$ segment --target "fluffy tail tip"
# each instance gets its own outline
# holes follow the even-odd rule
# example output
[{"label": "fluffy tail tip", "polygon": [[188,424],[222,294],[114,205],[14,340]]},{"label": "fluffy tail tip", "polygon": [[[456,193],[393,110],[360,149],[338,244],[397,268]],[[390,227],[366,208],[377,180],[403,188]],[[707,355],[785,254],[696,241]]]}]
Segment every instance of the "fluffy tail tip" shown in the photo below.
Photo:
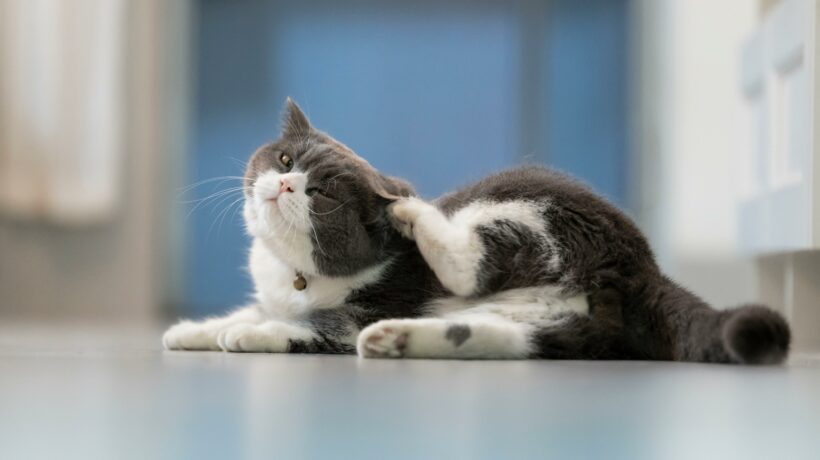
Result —
[{"label": "fluffy tail tip", "polygon": [[725,346],[732,357],[739,362],[745,364],[777,364],[783,362],[788,354],[791,337],[790,328],[781,315],[763,306],[755,305],[747,305],[734,310],[724,325],[723,330],[723,338]]}]

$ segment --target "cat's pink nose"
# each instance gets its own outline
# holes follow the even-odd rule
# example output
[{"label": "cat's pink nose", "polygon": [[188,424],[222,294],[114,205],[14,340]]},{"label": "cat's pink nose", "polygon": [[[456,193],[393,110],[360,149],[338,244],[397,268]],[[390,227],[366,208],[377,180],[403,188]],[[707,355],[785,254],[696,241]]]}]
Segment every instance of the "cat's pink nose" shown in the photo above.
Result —
[{"label": "cat's pink nose", "polygon": [[280,179],[280,183],[279,194],[281,194],[287,192],[293,193],[294,191],[291,183],[286,179]]}]

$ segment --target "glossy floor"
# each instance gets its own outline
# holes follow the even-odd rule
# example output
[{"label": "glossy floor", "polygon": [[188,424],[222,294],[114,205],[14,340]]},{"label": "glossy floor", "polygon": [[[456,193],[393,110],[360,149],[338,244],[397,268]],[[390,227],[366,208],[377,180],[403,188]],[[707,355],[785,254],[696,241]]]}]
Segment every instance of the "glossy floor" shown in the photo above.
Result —
[{"label": "glossy floor", "polygon": [[782,367],[747,367],[645,362],[521,362],[365,361],[352,357],[265,355],[160,351],[158,330],[141,331],[97,328],[30,328],[7,324],[0,328],[0,458],[169,459],[199,458],[254,459],[340,458],[345,459],[452,459],[577,458],[638,459],[820,458],[820,365],[806,358]]}]

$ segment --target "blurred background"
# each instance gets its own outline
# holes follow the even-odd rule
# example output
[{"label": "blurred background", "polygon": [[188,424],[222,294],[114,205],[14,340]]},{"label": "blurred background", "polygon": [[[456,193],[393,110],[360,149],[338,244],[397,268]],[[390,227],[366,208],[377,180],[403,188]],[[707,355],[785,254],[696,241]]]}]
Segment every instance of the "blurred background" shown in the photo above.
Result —
[{"label": "blurred background", "polygon": [[427,198],[502,168],[523,163],[551,165],[581,178],[631,215],[649,236],[664,270],[720,308],[759,299],[790,316],[799,348],[820,351],[820,256],[820,165],[817,142],[816,7],[814,0],[619,0],[344,2],[325,0],[299,2],[206,0],[0,0],[0,321],[42,322],[68,320],[155,324],[178,317],[217,314],[246,301],[252,286],[244,268],[248,242],[241,223],[241,192],[233,191],[254,148],[276,137],[284,98],[292,95],[318,127],[340,139],[382,171],[410,179]]}]

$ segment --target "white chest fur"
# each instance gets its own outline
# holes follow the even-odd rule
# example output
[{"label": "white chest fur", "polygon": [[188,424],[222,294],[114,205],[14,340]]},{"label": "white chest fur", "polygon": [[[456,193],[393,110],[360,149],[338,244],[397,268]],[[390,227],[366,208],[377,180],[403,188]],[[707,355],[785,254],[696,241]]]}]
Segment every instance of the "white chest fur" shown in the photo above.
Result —
[{"label": "white chest fur", "polygon": [[370,268],[352,276],[340,277],[307,276],[307,287],[301,291],[294,288],[293,283],[296,275],[294,269],[286,265],[267,248],[261,240],[255,239],[251,247],[249,267],[256,289],[255,295],[261,309],[272,318],[291,319],[300,317],[312,310],[339,307],[351,292],[379,280],[384,270],[389,262]]}]

